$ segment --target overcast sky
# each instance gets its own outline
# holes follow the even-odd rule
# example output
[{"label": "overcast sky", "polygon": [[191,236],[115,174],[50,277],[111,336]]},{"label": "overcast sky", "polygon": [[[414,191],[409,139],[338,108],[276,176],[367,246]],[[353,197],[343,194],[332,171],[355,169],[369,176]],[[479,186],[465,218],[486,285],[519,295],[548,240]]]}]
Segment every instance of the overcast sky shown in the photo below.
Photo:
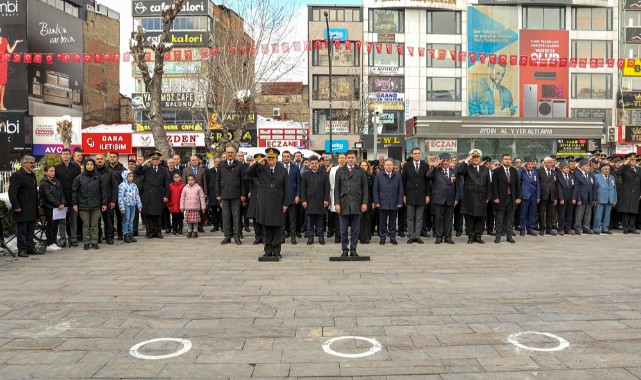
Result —
[{"label": "overcast sky", "polygon": [[[120,13],[120,30],[121,52],[127,51],[133,27],[131,8],[131,2],[120,0],[98,0],[97,2],[115,10]],[[127,64],[121,61],[120,72],[120,92],[129,97],[134,88],[134,80],[132,77],[132,72],[131,63]],[[299,20],[294,24],[299,27],[290,34],[293,36],[298,36],[298,40],[303,40],[307,35],[307,20],[306,5],[303,5],[296,16]],[[280,80],[284,81],[301,81],[307,84],[307,70],[305,61],[301,70],[298,70],[290,76]],[[336,0],[331,1],[329,0],[306,0],[304,4],[337,4]],[[341,0],[340,4],[359,4],[362,2],[355,0]]]}]

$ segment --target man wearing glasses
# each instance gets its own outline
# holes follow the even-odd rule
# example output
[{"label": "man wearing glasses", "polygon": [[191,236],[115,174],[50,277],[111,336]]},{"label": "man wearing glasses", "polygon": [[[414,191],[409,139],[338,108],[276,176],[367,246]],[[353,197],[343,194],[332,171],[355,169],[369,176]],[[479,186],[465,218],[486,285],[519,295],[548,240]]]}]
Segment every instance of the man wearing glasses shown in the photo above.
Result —
[{"label": "man wearing glasses", "polygon": [[144,184],[142,197],[142,210],[143,216],[146,220],[146,226],[147,230],[146,237],[149,239],[155,237],[161,239],[163,238],[162,231],[162,216],[164,206],[169,196],[169,175],[167,169],[160,164],[161,152],[153,152],[150,156],[151,158],[145,161],[134,170],[134,174],[138,176],[144,175]]},{"label": "man wearing glasses", "polygon": [[36,221],[39,213],[38,206],[38,196],[37,181],[33,169],[35,165],[35,157],[27,155],[21,158],[21,168],[10,176],[9,196],[9,200],[12,206],[14,220],[17,224],[17,239],[18,255],[21,257],[29,257],[29,254],[38,254],[35,249],[34,238],[34,233]]}]

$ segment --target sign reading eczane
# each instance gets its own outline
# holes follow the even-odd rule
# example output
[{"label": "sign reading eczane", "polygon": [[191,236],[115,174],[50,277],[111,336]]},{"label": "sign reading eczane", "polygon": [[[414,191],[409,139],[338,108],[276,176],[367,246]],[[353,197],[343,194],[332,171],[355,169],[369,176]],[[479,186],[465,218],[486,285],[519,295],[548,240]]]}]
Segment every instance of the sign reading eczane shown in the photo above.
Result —
[{"label": "sign reading eczane", "polygon": [[[171,0],[160,1],[156,0],[140,0],[132,2],[132,14],[134,17],[143,16],[160,16],[162,11],[166,7],[171,7],[175,1]],[[208,10],[208,0],[190,0],[185,3],[181,9],[179,15],[209,15]]]}]

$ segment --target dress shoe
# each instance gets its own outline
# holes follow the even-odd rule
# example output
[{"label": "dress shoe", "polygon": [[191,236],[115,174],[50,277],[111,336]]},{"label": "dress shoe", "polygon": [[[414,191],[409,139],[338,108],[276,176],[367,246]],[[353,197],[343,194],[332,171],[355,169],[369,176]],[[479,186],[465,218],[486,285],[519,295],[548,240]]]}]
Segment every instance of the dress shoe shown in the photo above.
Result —
[{"label": "dress shoe", "polygon": [[526,234],[527,233],[523,230],[521,230],[519,234],[521,235],[519,236],[525,236]]},{"label": "dress shoe", "polygon": [[235,238],[234,241],[236,245],[242,245],[242,242],[240,238]]},{"label": "dress shoe", "polygon": [[283,257],[282,256],[281,253],[274,253],[273,256],[279,258],[279,259]]},{"label": "dress shoe", "polygon": [[545,232],[549,235],[553,236],[557,236],[558,234],[559,233],[555,230],[550,230],[552,231]]},{"label": "dress shoe", "polygon": [[385,245],[385,239],[381,239],[379,243],[381,245]]},{"label": "dress shoe", "polygon": [[90,244],[84,244],[83,247],[84,250],[89,250],[91,248]]},{"label": "dress shoe", "polygon": [[124,236],[123,235],[119,235],[118,237],[117,235],[117,239],[118,241],[122,241],[124,240]]},{"label": "dress shoe", "polygon": [[130,241],[133,243],[138,242],[136,241],[138,240],[133,237],[134,236],[133,234],[129,234]]},{"label": "dress shoe", "polygon": [[590,229],[585,229],[587,230],[582,231],[589,235],[592,234],[594,234],[594,230]]},{"label": "dress shoe", "polygon": [[460,237],[462,235],[462,231],[456,231],[456,232],[455,236],[458,237]]},{"label": "dress shoe", "polygon": [[438,238],[435,240],[435,244],[440,244],[444,241],[442,239]]},{"label": "dress shoe", "polygon": [[291,242],[291,244],[296,245],[297,243],[296,237],[294,236],[292,236],[290,240]]},{"label": "dress shoe", "polygon": [[323,237],[319,237],[319,244],[321,245],[325,245],[325,242]]},{"label": "dress shoe", "polygon": [[257,237],[256,237],[252,244],[255,245],[261,244],[261,239]]},{"label": "dress shoe", "polygon": [[93,244],[92,243],[91,248],[95,250],[101,249],[100,248],[98,244]]},{"label": "dress shoe", "polygon": [[609,231],[605,231],[602,233],[610,235],[612,234],[612,232],[608,230]]},{"label": "dress shoe", "polygon": [[71,247],[78,247],[78,243],[76,242],[73,242],[69,243]]},{"label": "dress shoe", "polygon": [[580,230],[576,230],[575,233],[575,235],[582,235],[582,231]]},{"label": "dress shoe", "polygon": [[188,231],[190,232],[187,232],[186,238],[191,238],[193,233],[194,232]]},{"label": "dress shoe", "polygon": [[515,243],[515,240],[511,237],[513,236],[507,236],[507,242],[511,243]]},{"label": "dress shoe", "polygon": [[539,232],[540,237],[541,236],[544,236],[545,232],[545,230],[541,229]]},{"label": "dress shoe", "polygon": [[203,227],[199,227],[197,230],[197,232],[204,233],[205,231]]},{"label": "dress shoe", "polygon": [[307,241],[307,245],[312,245],[314,242],[314,240],[312,239],[308,239]]},{"label": "dress shoe", "polygon": [[251,232],[249,227],[247,225],[244,229],[244,231],[249,233],[250,232]]},{"label": "dress shoe", "polygon": [[[23,251],[19,251],[18,254],[19,257],[29,257],[29,255],[27,251],[21,250]],[[86,244],[85,246],[87,246]]]},{"label": "dress shoe", "polygon": [[351,251],[350,254],[350,256],[355,257],[359,257],[359,256],[356,251]]},{"label": "dress shoe", "polygon": [[198,233],[197,232],[193,232],[192,237],[193,238],[198,238]]},{"label": "dress shoe", "polygon": [[285,242],[285,237],[281,237],[281,244],[284,244]]},{"label": "dress shoe", "polygon": [[424,241],[420,238],[414,238],[414,241],[419,244],[424,244]]},{"label": "dress shoe", "polygon": [[161,232],[158,232],[156,235],[156,236],[158,239],[162,239],[164,238]]},{"label": "dress shoe", "polygon": [[473,238],[468,238],[467,244],[473,244],[474,240]]},{"label": "dress shoe", "polygon": [[106,244],[111,245],[115,244],[114,243],[114,240],[112,239],[106,239]]},{"label": "dress shoe", "polygon": [[124,237],[124,243],[131,243],[131,240],[129,238],[129,234],[126,234]]},{"label": "dress shoe", "polygon": [[533,236],[537,236],[537,234],[532,230],[531,230],[527,232],[527,235]]},{"label": "dress shoe", "polygon": [[210,230],[210,232],[213,232],[211,233],[219,231],[219,228],[217,227],[212,227]]},{"label": "dress shoe", "polygon": [[264,257],[271,257],[274,255],[270,252],[265,252],[263,256]]},{"label": "dress shoe", "polygon": [[349,251],[345,250],[343,251],[342,252],[341,257],[346,257],[348,256],[348,252]]},{"label": "dress shoe", "polygon": [[391,244],[396,245],[398,244],[397,240],[395,238],[391,238],[390,241]]},{"label": "dress shoe", "polygon": [[496,234],[494,241],[494,243],[500,243],[501,237],[501,235],[500,234]]},{"label": "dress shoe", "polygon": [[221,241],[221,245],[223,245],[231,243],[231,238],[227,237],[226,237]]},{"label": "dress shoe", "polygon": [[477,243],[482,244],[486,243],[479,237],[477,238],[476,238],[473,240]]},{"label": "dress shoe", "polygon": [[409,238],[407,242],[407,244],[412,244],[414,242],[414,238]]},{"label": "dress shoe", "polygon": [[560,236],[564,236],[565,234],[565,232],[563,231],[559,231],[558,234]]},{"label": "dress shoe", "polygon": [[455,244],[455,242],[450,238],[445,238],[445,240],[444,241],[449,244]]}]

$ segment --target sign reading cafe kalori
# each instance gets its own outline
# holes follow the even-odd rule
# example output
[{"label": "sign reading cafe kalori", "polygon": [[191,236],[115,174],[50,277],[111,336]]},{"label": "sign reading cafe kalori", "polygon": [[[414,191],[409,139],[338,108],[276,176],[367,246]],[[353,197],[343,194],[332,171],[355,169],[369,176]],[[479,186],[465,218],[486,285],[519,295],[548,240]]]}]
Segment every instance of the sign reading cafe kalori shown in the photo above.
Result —
[{"label": "sign reading cafe kalori", "polygon": [[[154,0],[140,0],[132,2],[132,14],[134,17],[143,16],[160,16],[162,10],[166,7],[172,6],[174,2],[173,0],[166,0],[162,1]],[[180,15],[209,15],[208,0],[190,0],[184,4],[180,11]]]}]

